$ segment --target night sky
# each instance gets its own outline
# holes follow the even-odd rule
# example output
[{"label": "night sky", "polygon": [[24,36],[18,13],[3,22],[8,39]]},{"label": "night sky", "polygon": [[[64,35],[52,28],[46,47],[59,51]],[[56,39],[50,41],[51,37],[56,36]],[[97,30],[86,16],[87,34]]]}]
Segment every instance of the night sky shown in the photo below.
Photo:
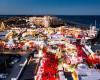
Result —
[{"label": "night sky", "polygon": [[27,14],[36,15],[44,14],[59,15],[100,15],[100,0],[0,0],[0,14],[16,14],[29,15]]}]

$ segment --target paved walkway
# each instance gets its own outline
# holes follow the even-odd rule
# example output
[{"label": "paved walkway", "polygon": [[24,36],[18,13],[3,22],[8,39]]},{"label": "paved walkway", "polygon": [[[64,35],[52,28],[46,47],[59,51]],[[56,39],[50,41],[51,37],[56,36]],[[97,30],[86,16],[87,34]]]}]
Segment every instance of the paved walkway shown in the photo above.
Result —
[{"label": "paved walkway", "polygon": [[35,72],[37,64],[36,62],[35,64],[33,60],[32,62],[28,64],[25,68],[21,77],[20,76],[20,80],[34,80]]},{"label": "paved walkway", "polygon": [[6,80],[18,80],[19,77],[21,72],[26,64],[27,64],[27,56],[22,56],[21,60],[16,64],[14,65],[11,71]]}]

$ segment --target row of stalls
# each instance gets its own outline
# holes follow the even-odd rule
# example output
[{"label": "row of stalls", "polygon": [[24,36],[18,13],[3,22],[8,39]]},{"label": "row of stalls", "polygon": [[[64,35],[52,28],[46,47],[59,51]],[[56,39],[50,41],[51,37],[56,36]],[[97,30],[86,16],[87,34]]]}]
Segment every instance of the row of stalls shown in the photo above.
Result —
[{"label": "row of stalls", "polygon": [[7,41],[3,41],[2,43],[4,42],[4,46],[3,44],[4,49],[8,48],[10,50],[14,49],[18,51],[19,50],[30,50],[34,48],[37,48],[39,52],[38,54],[38,58],[40,58],[40,62],[39,67],[37,71],[37,73],[35,77],[36,80],[66,80],[64,79],[71,80],[79,80],[79,78],[82,78],[82,74],[81,76],[79,72],[80,66],[86,65],[88,68],[88,69],[92,68],[93,70],[95,65],[100,63],[100,59],[99,56],[93,55],[96,53],[92,54],[93,52],[89,51],[92,50],[88,48],[84,45],[86,44],[81,44],[81,39],[85,37],[86,31],[82,31],[81,29],[69,28],[61,27],[59,28],[40,28],[28,30],[22,31],[18,33],[15,31],[13,31],[7,34],[6,39]]}]

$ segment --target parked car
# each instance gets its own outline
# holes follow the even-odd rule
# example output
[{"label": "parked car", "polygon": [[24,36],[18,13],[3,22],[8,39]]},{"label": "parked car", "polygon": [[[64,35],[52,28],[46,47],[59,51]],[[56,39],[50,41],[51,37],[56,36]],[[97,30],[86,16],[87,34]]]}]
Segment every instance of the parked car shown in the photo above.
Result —
[{"label": "parked car", "polygon": [[6,79],[8,74],[2,74],[4,73],[0,74],[0,80]]},{"label": "parked car", "polygon": [[13,56],[10,58],[10,62],[9,65],[12,66],[20,61],[21,57],[22,56]]}]

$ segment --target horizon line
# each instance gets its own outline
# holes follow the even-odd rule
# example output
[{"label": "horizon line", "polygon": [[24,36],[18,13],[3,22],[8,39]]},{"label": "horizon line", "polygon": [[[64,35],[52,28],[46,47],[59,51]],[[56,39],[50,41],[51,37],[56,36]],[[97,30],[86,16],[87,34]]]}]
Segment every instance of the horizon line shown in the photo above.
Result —
[{"label": "horizon line", "polygon": [[100,14],[0,14],[0,16],[7,16],[8,15],[9,16],[11,15],[18,16],[16,15],[21,16],[33,16],[31,15],[36,16],[34,15],[40,16],[38,15],[43,16],[57,16],[55,15],[60,16],[60,15],[71,16],[100,16]]}]

